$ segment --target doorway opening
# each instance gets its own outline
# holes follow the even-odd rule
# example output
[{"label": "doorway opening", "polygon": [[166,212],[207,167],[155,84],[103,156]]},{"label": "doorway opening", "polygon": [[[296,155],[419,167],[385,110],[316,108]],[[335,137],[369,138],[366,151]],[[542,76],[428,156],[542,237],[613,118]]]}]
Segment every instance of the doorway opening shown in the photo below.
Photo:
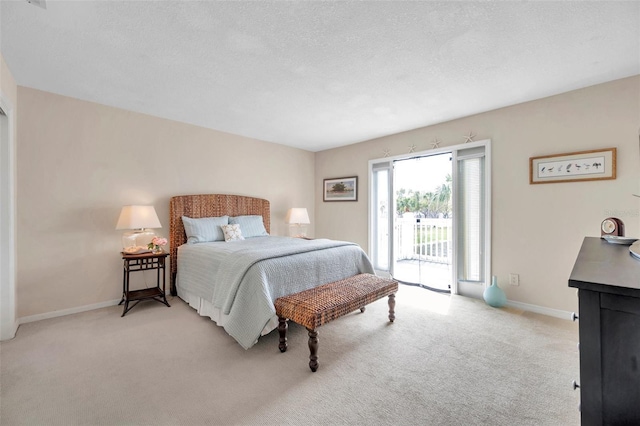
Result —
[{"label": "doorway opening", "polygon": [[450,293],[453,274],[452,269],[453,214],[452,205],[452,155],[449,151],[443,153],[394,161],[393,168],[394,173],[393,186],[396,210],[394,217],[394,255],[393,264],[394,278],[406,284],[415,285],[439,292]]},{"label": "doorway opening", "polygon": [[490,281],[491,249],[491,140],[456,145],[442,149],[378,159],[369,161],[370,187],[369,220],[369,253],[377,273],[392,276],[399,281],[439,291],[479,298]]}]

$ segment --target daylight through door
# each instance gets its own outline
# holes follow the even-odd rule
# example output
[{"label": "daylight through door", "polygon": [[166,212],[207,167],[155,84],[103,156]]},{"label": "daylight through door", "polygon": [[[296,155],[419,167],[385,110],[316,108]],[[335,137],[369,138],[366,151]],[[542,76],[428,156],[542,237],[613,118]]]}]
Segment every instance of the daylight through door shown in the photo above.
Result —
[{"label": "daylight through door", "polygon": [[453,214],[451,197],[452,193],[452,153],[444,153],[398,160],[393,161],[394,180],[393,193],[395,197],[394,232],[393,244],[394,248],[393,266],[394,276],[397,280],[410,284],[418,285],[434,290],[450,292],[452,277],[452,266]]},{"label": "daylight through door", "polygon": [[476,297],[481,297],[490,275],[490,141],[481,141],[437,150],[422,152],[370,161],[370,254],[377,273],[387,273],[404,283],[419,285],[431,289]]}]

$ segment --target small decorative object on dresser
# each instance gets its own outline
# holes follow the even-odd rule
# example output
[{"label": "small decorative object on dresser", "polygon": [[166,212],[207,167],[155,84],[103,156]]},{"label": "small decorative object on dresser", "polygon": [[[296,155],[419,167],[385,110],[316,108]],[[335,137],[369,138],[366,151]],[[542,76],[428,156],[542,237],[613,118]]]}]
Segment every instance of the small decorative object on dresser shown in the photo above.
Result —
[{"label": "small decorative object on dresser", "polygon": [[483,295],[485,302],[490,306],[499,308],[505,305],[507,301],[506,295],[502,289],[497,285],[497,276],[492,276],[492,284],[485,289]]},{"label": "small decorative object on dresser", "polygon": [[624,236],[624,226],[623,222],[619,219],[614,217],[610,217],[603,220],[601,224],[601,237],[608,236],[620,236],[618,237]]}]

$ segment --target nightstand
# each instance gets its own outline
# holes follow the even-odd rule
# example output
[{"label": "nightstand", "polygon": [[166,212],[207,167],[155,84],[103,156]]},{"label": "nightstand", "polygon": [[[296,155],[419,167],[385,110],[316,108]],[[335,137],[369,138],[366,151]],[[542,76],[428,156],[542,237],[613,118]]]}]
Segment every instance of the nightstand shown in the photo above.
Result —
[{"label": "nightstand", "polygon": [[[166,301],[165,290],[165,261],[169,254],[165,252],[159,253],[147,253],[134,255],[122,253],[123,265],[123,290],[122,299],[118,305],[125,304],[121,318],[142,300],[152,299],[164,304],[168,307],[171,305]],[[157,270],[155,287],[138,290],[129,290],[129,276],[131,272],[142,271],[147,270]],[[129,303],[135,301],[133,305],[129,306]]]}]

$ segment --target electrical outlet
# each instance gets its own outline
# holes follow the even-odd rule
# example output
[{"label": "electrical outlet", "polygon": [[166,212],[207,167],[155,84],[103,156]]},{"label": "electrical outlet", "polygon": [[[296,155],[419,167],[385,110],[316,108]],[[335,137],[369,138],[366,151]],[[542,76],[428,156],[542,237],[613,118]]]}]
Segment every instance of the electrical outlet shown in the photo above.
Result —
[{"label": "electrical outlet", "polygon": [[509,275],[509,284],[513,286],[519,286],[519,274],[511,273]]}]

